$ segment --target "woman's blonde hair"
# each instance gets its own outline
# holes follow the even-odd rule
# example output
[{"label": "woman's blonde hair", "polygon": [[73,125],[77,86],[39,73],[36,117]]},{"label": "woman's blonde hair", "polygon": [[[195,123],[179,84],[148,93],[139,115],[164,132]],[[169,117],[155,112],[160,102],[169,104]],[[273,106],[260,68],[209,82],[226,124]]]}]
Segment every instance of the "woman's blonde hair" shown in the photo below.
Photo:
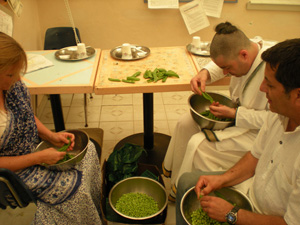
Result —
[{"label": "woman's blonde hair", "polygon": [[13,68],[21,73],[25,73],[27,68],[27,59],[26,54],[21,45],[8,35],[2,32],[0,32],[0,73],[6,72],[7,71],[12,68]]}]

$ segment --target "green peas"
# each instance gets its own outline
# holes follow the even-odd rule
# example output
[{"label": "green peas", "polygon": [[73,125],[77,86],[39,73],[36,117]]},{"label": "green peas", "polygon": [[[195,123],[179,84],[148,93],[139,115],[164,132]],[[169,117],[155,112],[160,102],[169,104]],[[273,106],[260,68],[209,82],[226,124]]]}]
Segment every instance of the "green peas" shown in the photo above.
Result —
[{"label": "green peas", "polygon": [[132,192],[131,193],[123,194],[118,200],[115,207],[120,212],[125,215],[133,217],[144,217],[152,215],[159,211],[158,205],[156,201],[150,196],[146,194],[142,193],[138,193]]},{"label": "green peas", "polygon": [[223,223],[218,222],[218,221],[211,218],[207,215],[208,214],[201,209],[203,208],[196,209],[198,210],[193,211],[191,215],[192,225],[222,225]]}]

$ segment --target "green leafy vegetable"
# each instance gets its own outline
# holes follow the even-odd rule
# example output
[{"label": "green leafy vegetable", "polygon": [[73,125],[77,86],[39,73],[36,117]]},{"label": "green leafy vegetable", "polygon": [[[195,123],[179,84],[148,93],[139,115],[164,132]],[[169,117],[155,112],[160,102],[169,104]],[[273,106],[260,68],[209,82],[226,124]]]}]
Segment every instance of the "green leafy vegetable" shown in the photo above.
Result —
[{"label": "green leafy vegetable", "polygon": [[112,152],[107,160],[106,173],[107,180],[112,183],[112,185],[125,178],[135,176],[137,171],[138,165],[138,160],[144,151],[146,153],[145,149],[138,145],[131,144],[129,143],[125,143],[125,145],[121,148]]}]

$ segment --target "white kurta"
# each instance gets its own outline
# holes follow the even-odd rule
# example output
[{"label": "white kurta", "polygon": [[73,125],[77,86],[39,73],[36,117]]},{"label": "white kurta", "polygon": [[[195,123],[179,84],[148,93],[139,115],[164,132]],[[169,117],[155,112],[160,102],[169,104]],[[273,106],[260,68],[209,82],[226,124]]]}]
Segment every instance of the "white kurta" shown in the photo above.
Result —
[{"label": "white kurta", "polygon": [[[257,110],[264,111],[267,107],[267,100],[264,93],[260,92],[259,88],[261,83],[264,78],[264,73],[265,63],[262,64],[261,53],[272,45],[265,46],[263,41],[256,39],[261,47],[250,69],[247,74],[241,77],[231,77],[230,88],[231,97],[234,101],[239,102],[241,106],[237,109],[236,126],[227,128],[219,131],[214,131],[220,142],[209,142],[199,127],[194,121],[190,114],[184,115],[177,123],[174,134],[171,139],[163,164],[164,172],[165,176],[171,176],[172,191],[176,191],[176,186],[179,178],[183,173],[192,171],[194,169],[199,169],[203,171],[214,171],[227,170],[237,162],[246,152],[250,150],[262,124],[264,113],[258,113]],[[222,70],[212,62],[205,67],[210,72],[211,78],[211,83],[224,77]],[[257,71],[255,76],[251,76],[256,69],[261,64]],[[175,197],[175,192],[170,194]]]},{"label": "white kurta", "polygon": [[300,204],[300,153],[299,149],[300,143],[300,127],[297,127],[295,131],[291,132],[284,132],[287,125],[288,119],[270,112],[256,140],[251,152],[253,156],[259,159],[256,169],[255,176],[251,187],[249,196],[254,205],[256,211],[263,214],[272,215],[283,216],[288,225],[299,224],[300,218],[299,208]]}]

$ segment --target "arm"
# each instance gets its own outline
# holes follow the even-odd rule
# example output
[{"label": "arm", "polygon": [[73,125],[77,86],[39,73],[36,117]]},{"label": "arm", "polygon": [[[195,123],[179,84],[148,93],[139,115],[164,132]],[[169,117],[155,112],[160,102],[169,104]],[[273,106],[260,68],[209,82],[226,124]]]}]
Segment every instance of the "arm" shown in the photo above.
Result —
[{"label": "arm", "polygon": [[24,155],[16,156],[6,156],[0,157],[0,167],[9,169],[13,171],[17,171],[32,166],[43,163],[50,164],[48,165],[54,164],[58,161],[62,159],[66,153],[67,152],[60,152],[53,148],[50,148],[45,150],[37,152]]},{"label": "arm", "polygon": [[[202,69],[196,76],[191,79],[190,83],[192,91],[196,94],[202,95],[201,91],[199,90],[201,89],[204,93],[205,91],[206,80],[207,81],[209,81],[211,79],[210,76],[209,71],[205,69]],[[200,89],[198,88],[200,87]]]},{"label": "arm", "polygon": [[[201,198],[200,203],[203,209],[208,215],[210,217],[221,222],[226,222],[226,215],[234,206],[230,203],[220,198],[212,196],[205,196]],[[237,214],[237,220],[236,224],[239,225],[254,225],[252,224],[259,225],[285,225],[287,224],[283,218],[284,217],[268,215],[264,215],[252,212],[242,209],[240,209]]]},{"label": "arm", "polygon": [[[0,157],[0,167],[9,169],[15,171],[43,163],[50,164],[48,165],[54,164],[58,161],[62,159],[67,152],[60,152],[53,148],[49,148],[44,150],[24,155],[16,156],[6,156]],[[38,129],[39,135],[43,139],[49,141],[57,146],[63,146],[64,143],[68,144],[69,140],[66,137],[71,137],[72,143],[68,150],[72,149],[74,145],[74,135],[69,133],[55,133],[51,131],[47,128],[35,117],[36,123]]]},{"label": "arm", "polygon": [[201,96],[201,91],[199,90],[199,86],[204,93],[205,91],[205,87],[206,83],[210,83],[220,79],[224,77],[224,75],[221,69],[212,61],[206,65],[196,76],[192,78],[191,83],[190,81],[192,91],[197,94],[200,94]]},{"label": "arm", "polygon": [[[198,196],[200,195],[200,191],[204,196],[200,199],[201,205],[203,209],[208,215],[208,216],[221,222],[226,222],[225,216],[234,206],[230,203],[220,198],[212,196],[208,196],[207,194],[214,190],[224,187],[232,186],[237,184],[251,177],[255,174],[255,170],[258,160],[249,151],[239,162],[225,173],[221,175],[200,177],[196,185],[195,190]],[[259,225],[285,225],[287,224],[283,218],[279,216],[264,215],[256,213],[251,212],[246,210],[240,209],[237,215],[237,225],[250,225],[254,224]]]},{"label": "arm", "polygon": [[245,180],[251,177],[255,174],[255,170],[258,160],[258,159],[254,157],[251,153],[252,152],[249,152],[244,155],[244,157],[240,159],[240,161],[236,163],[233,167],[223,174],[219,175],[200,176],[200,177],[195,187],[195,190],[198,197],[201,195],[206,195],[215,190],[224,187],[233,186],[240,183]]},{"label": "arm", "polygon": [[35,119],[39,135],[43,140],[46,140],[57,146],[61,147],[62,146],[69,143],[68,137],[71,138],[72,143],[68,149],[69,150],[73,149],[74,145],[74,140],[75,138],[73,134],[65,132],[61,132],[57,133],[50,131],[35,115]]},{"label": "arm", "polygon": [[260,214],[251,212],[246,210],[240,209],[238,212],[237,216],[237,220],[236,224],[239,225],[250,225],[254,224],[259,225],[287,225],[287,224],[283,218],[279,216],[265,215]]},{"label": "arm", "polygon": [[265,120],[267,115],[272,112],[266,110],[262,110],[248,109],[245,107],[241,106],[239,107],[238,107],[236,115],[236,121],[235,125],[238,127],[240,127],[250,129],[260,129],[262,126]]},{"label": "arm", "polygon": [[211,113],[217,117],[220,118],[230,118],[235,119],[236,117],[236,113],[237,109],[235,108],[231,108],[227,106],[220,104],[218,103],[220,102],[215,102],[211,104],[209,108]]}]

